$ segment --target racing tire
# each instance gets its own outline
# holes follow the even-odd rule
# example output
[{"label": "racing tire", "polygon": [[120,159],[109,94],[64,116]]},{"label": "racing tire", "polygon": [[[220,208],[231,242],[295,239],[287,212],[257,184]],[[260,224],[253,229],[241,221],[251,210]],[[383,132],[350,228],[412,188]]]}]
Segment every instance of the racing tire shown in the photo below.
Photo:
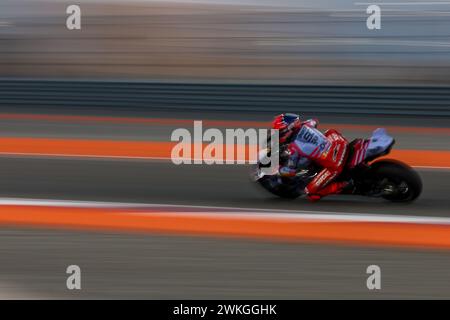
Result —
[{"label": "racing tire", "polygon": [[411,202],[418,198],[422,191],[422,181],[418,173],[413,169],[404,163],[394,160],[381,160],[373,164],[373,173],[377,181],[388,181],[388,183],[394,186],[397,191],[390,194],[383,194],[381,197],[392,202]]}]

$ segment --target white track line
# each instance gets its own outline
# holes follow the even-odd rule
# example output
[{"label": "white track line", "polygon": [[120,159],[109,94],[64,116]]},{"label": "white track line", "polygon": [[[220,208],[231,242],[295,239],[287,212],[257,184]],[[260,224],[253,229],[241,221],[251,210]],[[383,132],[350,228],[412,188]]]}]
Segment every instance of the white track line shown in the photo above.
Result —
[{"label": "white track line", "polygon": [[[144,215],[154,216],[159,215],[170,215],[177,216],[182,215],[189,216],[219,218],[227,218],[236,217],[244,219],[300,220],[363,222],[383,222],[398,223],[431,224],[450,225],[450,218],[442,217],[431,217],[400,215],[388,215],[364,213],[347,213],[327,211],[285,210],[277,210],[253,208],[182,205],[161,204],[151,203],[147,204],[143,203],[133,203],[111,202],[59,200],[35,199],[7,198],[0,198],[0,211],[2,205],[39,206],[64,207],[92,208],[131,209],[137,209],[173,208],[198,209],[203,211],[150,212],[140,211],[127,211],[123,214]],[[207,210],[217,210],[215,211],[205,211]]]}]

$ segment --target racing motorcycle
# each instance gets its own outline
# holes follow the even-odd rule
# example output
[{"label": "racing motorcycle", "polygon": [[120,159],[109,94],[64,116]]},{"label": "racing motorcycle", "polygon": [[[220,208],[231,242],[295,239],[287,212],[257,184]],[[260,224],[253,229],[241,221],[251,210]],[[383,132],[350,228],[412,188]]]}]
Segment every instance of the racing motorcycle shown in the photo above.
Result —
[{"label": "racing motorcycle", "polygon": [[[349,194],[383,198],[393,202],[407,202],[415,200],[422,192],[422,182],[418,173],[408,165],[399,161],[390,159],[377,159],[390,153],[395,141],[382,127],[374,131],[370,139],[356,139],[349,143],[349,152],[344,170],[335,181],[351,181],[351,188],[345,188],[341,194]],[[287,146],[280,146],[279,150],[275,151],[269,149],[260,151],[257,163],[252,170],[253,179],[269,192],[283,198],[296,198],[304,194],[304,189],[315,176],[320,172],[322,168],[306,160],[305,165],[300,165],[297,169],[297,174],[293,177],[281,177],[277,171],[270,174],[263,172],[262,167],[271,167],[267,160],[272,156],[270,152],[276,152],[281,165],[287,161]],[[264,157],[267,161],[262,161]]]}]

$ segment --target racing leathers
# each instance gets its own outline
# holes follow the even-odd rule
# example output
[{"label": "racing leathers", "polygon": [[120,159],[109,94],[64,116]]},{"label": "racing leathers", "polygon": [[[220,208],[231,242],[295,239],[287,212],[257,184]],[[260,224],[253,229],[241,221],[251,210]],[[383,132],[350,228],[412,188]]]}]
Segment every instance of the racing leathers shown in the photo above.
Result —
[{"label": "racing leathers", "polygon": [[339,175],[342,171],[345,165],[348,153],[348,142],[338,131],[331,129],[322,134],[317,128],[318,120],[308,120],[303,123],[293,139],[288,146],[288,159],[286,164],[279,169],[280,175],[291,177],[296,175],[298,166],[304,166],[313,161],[323,168],[310,183],[306,186],[305,191],[310,200],[317,200],[326,195],[338,193],[346,186],[347,182],[333,182]]}]

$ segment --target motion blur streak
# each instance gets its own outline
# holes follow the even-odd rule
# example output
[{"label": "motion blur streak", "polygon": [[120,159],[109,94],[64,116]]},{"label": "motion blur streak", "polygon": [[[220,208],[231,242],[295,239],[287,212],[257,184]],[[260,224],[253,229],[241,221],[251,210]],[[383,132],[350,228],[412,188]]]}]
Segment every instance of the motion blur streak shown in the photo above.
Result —
[{"label": "motion blur streak", "polygon": [[[170,160],[172,149],[178,142],[155,142],[123,141],[59,139],[25,138],[0,138],[0,154],[5,155],[78,157],[126,158]],[[450,151],[416,150],[395,150],[390,153],[388,157],[403,161],[413,166],[435,168],[450,169]],[[239,146],[237,145],[227,145],[217,144],[217,148],[223,150],[223,154],[226,155],[231,151],[235,149],[234,156],[235,161],[240,156],[235,153]],[[250,145],[245,145],[243,159],[251,163],[255,163],[257,154],[249,154]],[[186,161],[194,159],[193,157],[186,157],[184,156],[180,158]],[[226,157],[220,158],[216,157],[215,160],[220,160],[224,161]],[[194,150],[195,145],[191,143],[191,149]],[[207,144],[203,144],[202,148],[206,148]],[[208,157],[202,160],[209,160]]]},{"label": "motion blur streak", "polygon": [[115,78],[136,78],[184,81],[237,81],[297,83],[330,83],[403,84],[407,83],[450,84],[450,72],[450,22],[447,5],[383,7],[382,30],[371,31],[366,28],[366,7],[354,4],[352,0],[324,1],[303,1],[284,0],[270,1],[250,0],[243,2],[231,0],[173,1],[79,1],[83,14],[81,30],[70,32],[65,27],[66,1],[1,0],[0,20],[8,24],[0,29],[0,65],[4,76],[42,77]]},{"label": "motion blur streak", "polygon": [[390,217],[378,217],[379,221],[373,222],[361,222],[359,215],[347,216],[347,221],[340,219],[339,214],[327,221],[314,218],[306,219],[299,216],[279,217],[275,214],[267,214],[261,215],[237,212],[206,211],[194,212],[173,211],[168,207],[150,210],[141,208],[137,209],[86,207],[31,205],[24,205],[18,200],[16,205],[1,205],[0,216],[0,224],[13,225],[36,225],[50,227],[58,227],[105,230],[139,231],[191,235],[228,236],[274,240],[297,241],[314,241],[377,245],[388,246],[402,246],[422,248],[427,247],[433,248],[450,249],[450,239],[448,235],[450,231],[450,219],[444,224],[434,223],[437,219],[422,219],[423,223],[416,222],[419,220],[403,218],[404,222],[388,222]]},{"label": "motion blur streak", "polygon": [[[14,120],[39,121],[77,123],[81,124],[90,122],[97,123],[128,124],[160,125],[183,126],[192,126],[194,120],[185,119],[163,118],[124,117],[119,117],[71,115],[29,114],[22,114],[0,113],[0,120]],[[269,121],[260,121],[218,120],[204,119],[201,123],[208,127],[245,128],[253,127],[254,128],[267,128],[271,125]],[[408,133],[437,134],[450,135],[450,128],[429,127],[395,126],[386,125],[382,127],[393,133]],[[348,124],[344,123],[321,123],[319,124],[324,127],[335,128],[367,132],[375,130],[378,127],[374,125]]]}]

